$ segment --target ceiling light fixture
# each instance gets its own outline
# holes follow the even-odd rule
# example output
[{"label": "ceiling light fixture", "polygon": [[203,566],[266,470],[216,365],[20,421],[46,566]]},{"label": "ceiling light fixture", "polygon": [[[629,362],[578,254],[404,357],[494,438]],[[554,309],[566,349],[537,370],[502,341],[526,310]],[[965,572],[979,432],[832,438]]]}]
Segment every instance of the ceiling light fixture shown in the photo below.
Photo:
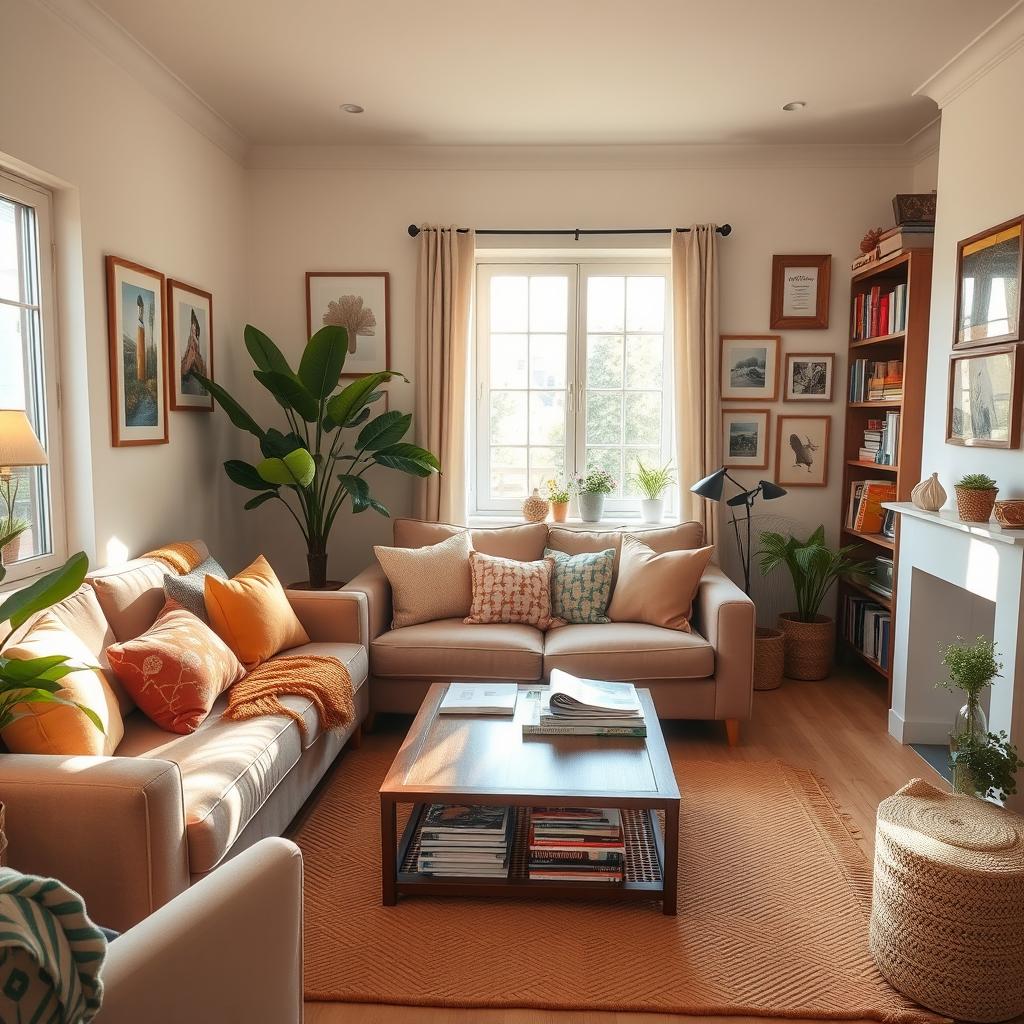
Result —
[{"label": "ceiling light fixture", "polygon": [[800,111],[806,108],[807,105],[805,101],[790,101],[782,106],[782,110],[788,112]]},{"label": "ceiling light fixture", "polygon": [[345,103],[340,105],[340,109],[346,113],[355,114],[360,114],[364,112],[364,107],[360,105],[352,103]]}]

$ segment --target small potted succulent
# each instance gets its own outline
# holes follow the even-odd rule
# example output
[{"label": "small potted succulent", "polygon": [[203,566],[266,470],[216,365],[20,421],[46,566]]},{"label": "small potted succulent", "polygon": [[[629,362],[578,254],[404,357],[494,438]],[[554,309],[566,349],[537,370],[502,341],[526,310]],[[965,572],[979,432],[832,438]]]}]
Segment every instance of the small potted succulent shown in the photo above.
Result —
[{"label": "small potted succulent", "polygon": [[964,475],[955,484],[956,501],[958,514],[961,519],[967,522],[983,523],[988,522],[992,514],[998,490],[996,480],[985,474],[974,473]]},{"label": "small potted succulent", "polygon": [[556,478],[551,478],[546,483],[547,498],[550,504],[553,522],[565,522],[567,518],[570,496],[569,485]]},{"label": "small potted succulent", "polygon": [[676,481],[668,463],[661,467],[648,467],[641,460],[637,459],[634,481],[644,496],[641,501],[642,518],[645,523],[654,524],[660,523],[663,517],[664,507],[663,492]]},{"label": "small potted succulent", "polygon": [[578,496],[581,520],[585,522],[600,522],[603,515],[605,498],[616,489],[617,484],[614,478],[604,469],[588,467],[586,473],[577,475],[574,482],[574,488]]}]

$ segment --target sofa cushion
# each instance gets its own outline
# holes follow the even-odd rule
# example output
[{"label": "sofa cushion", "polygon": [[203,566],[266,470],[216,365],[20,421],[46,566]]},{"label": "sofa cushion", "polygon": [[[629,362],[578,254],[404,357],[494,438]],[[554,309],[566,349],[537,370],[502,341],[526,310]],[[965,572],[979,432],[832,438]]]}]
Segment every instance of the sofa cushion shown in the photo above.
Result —
[{"label": "sofa cushion", "polygon": [[[285,715],[270,715],[234,722],[222,718],[229,696],[222,693],[209,716],[192,735],[180,736],[164,731],[136,711],[125,721],[125,736],[115,756],[146,756],[176,762],[182,777],[190,872],[194,875],[214,868],[302,755],[303,737],[296,723]],[[298,654],[335,656],[347,665],[356,690],[366,679],[365,651],[358,645],[314,643],[280,654],[285,657]],[[281,703],[301,714],[307,727],[306,748],[320,735],[315,709],[307,698],[284,695]]]},{"label": "sofa cushion", "polygon": [[[522,561],[535,561],[542,558],[548,531],[545,523],[533,523],[509,527],[476,529],[469,531],[474,549],[485,554]],[[397,519],[394,523],[393,534],[395,547],[421,547],[438,543],[460,532],[466,532],[464,527],[438,523],[431,523],[410,519]]]},{"label": "sofa cushion", "polygon": [[228,579],[227,573],[214,558],[209,557],[190,571],[181,575],[165,572],[163,578],[163,584],[166,597],[174,601],[208,625],[209,621],[205,604],[205,576],[213,575],[220,579]]},{"label": "sofa cushion", "polygon": [[87,576],[87,581],[94,590],[101,608],[117,641],[124,642],[140,635],[153,624],[166,601],[163,588],[164,564],[154,559],[137,559],[119,565],[99,569]]},{"label": "sofa cushion", "polygon": [[570,624],[546,634],[543,675],[549,676],[552,669],[557,668],[579,676],[609,680],[640,682],[645,680],[683,678],[705,678],[714,675],[715,659],[712,646],[696,632],[687,633],[640,623]]},{"label": "sofa cushion", "polygon": [[606,623],[610,621],[605,613],[610,597],[612,582],[612,569],[615,553],[611,547],[598,552],[589,552],[570,555],[547,547],[544,555],[554,560],[551,582],[552,616],[564,623]]},{"label": "sofa cushion", "polygon": [[532,681],[541,678],[545,635],[531,626],[516,623],[467,625],[460,619],[447,619],[412,626],[386,633],[374,640],[371,647],[372,670],[375,676],[444,680],[470,679]]},{"label": "sofa cushion", "polygon": [[669,527],[642,530],[633,528],[586,531],[579,531],[556,526],[550,526],[547,547],[570,554],[589,553],[612,548],[615,552],[613,575],[617,576],[620,557],[622,535],[627,533],[638,538],[658,553],[696,548],[703,544],[704,531],[702,524],[695,522],[688,522]]},{"label": "sofa cushion", "polygon": [[392,628],[400,628],[421,623],[468,614],[472,603],[472,589],[470,565],[471,542],[467,532],[461,531],[438,543],[415,548],[374,545],[374,553],[391,586],[393,615]]},{"label": "sofa cushion", "polygon": [[545,559],[527,562],[487,555],[476,551],[470,551],[473,600],[469,614],[465,619],[466,624],[520,623],[546,630],[552,625],[551,612],[551,577],[554,559]]}]

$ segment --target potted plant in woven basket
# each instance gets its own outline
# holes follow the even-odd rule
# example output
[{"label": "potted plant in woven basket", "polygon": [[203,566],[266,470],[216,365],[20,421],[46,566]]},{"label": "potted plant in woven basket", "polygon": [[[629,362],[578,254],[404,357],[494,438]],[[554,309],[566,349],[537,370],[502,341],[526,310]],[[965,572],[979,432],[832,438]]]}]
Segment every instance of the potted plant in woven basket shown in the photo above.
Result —
[{"label": "potted plant in woven basket", "polygon": [[835,643],[835,624],[833,619],[820,614],[820,608],[829,591],[839,579],[862,578],[869,574],[869,564],[853,559],[854,544],[833,550],[825,542],[824,527],[820,526],[804,541],[774,532],[761,533],[759,554],[762,575],[766,575],[783,565],[789,572],[794,585],[797,607],[795,611],[780,613],[778,623],[785,636],[784,670],[787,677],[798,679],[813,680],[825,678],[830,672],[833,664]]},{"label": "potted plant in woven basket", "polygon": [[975,473],[963,475],[955,484],[956,503],[959,516],[963,521],[981,523],[988,522],[992,514],[998,490],[996,481],[985,474]]}]

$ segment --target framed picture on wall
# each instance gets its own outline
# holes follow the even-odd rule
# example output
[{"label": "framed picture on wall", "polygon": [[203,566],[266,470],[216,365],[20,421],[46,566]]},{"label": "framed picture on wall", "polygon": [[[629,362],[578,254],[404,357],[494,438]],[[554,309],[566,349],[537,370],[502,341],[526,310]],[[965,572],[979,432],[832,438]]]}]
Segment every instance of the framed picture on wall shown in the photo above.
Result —
[{"label": "framed picture on wall", "polygon": [[827,329],[829,322],[830,281],[831,254],[815,255],[773,255],[770,325],[771,329]]},{"label": "framed picture on wall", "polygon": [[106,267],[112,445],[116,447],[168,443],[168,404],[165,374],[166,341],[164,295],[164,275],[142,265],[107,254]]},{"label": "framed picture on wall", "polygon": [[835,355],[828,353],[787,353],[785,363],[785,376],[784,397],[785,401],[801,401],[806,402],[831,401],[833,396],[833,374]]},{"label": "framed picture on wall", "polygon": [[342,377],[355,377],[390,369],[389,273],[385,272],[306,272],[307,331],[310,336],[325,325],[344,326],[349,333],[348,352]]},{"label": "framed picture on wall", "polygon": [[776,453],[776,482],[783,487],[808,486],[823,486],[827,485],[831,417],[816,415],[795,415],[779,414],[778,419]]},{"label": "framed picture on wall", "polygon": [[767,409],[729,409],[723,411],[723,465],[730,468],[752,468],[763,469],[768,467],[768,457],[770,414]]},{"label": "framed picture on wall", "polygon": [[170,406],[171,410],[213,411],[213,398],[195,378],[195,372],[214,381],[212,321],[212,297],[210,293],[179,281],[167,279],[167,311],[169,364],[167,369],[170,391]]},{"label": "framed picture on wall", "polygon": [[946,442],[953,445],[1009,449],[1019,447],[1021,424],[1021,380],[1024,362],[1019,356],[1019,345],[1009,345],[998,348],[951,356],[947,418]]},{"label": "framed picture on wall", "polygon": [[773,401],[777,398],[778,386],[780,337],[776,335],[722,335],[720,339],[721,355],[721,399],[726,400]]},{"label": "framed picture on wall", "polygon": [[959,242],[957,252],[957,277],[953,348],[958,349],[1019,341],[1022,259],[1024,239],[1024,215],[1006,222]]}]

